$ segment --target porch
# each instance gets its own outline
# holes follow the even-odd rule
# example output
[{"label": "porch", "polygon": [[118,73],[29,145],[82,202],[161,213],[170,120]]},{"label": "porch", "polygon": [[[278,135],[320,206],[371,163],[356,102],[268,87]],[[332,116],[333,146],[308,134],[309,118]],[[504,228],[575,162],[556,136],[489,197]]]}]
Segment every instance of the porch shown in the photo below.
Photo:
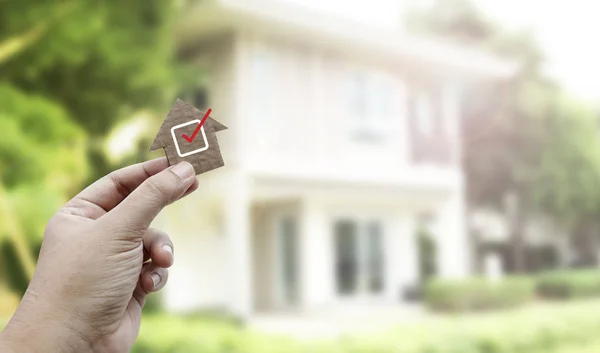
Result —
[{"label": "porch", "polygon": [[434,226],[438,251],[436,261],[439,265],[439,275],[446,277],[458,277],[468,274],[467,242],[462,229],[462,199],[452,192],[420,191],[401,189],[390,191],[353,185],[350,189],[312,188],[306,187],[301,195],[283,195],[279,193],[273,198],[257,198],[253,200],[250,213],[250,244],[252,315],[261,318],[260,323],[269,326],[274,313],[286,323],[286,317],[299,319],[298,324],[322,316],[345,321],[349,319],[335,313],[351,313],[369,316],[394,312],[394,321],[414,311],[414,305],[408,300],[419,284],[420,276],[417,231],[419,218],[426,213],[436,219]]}]

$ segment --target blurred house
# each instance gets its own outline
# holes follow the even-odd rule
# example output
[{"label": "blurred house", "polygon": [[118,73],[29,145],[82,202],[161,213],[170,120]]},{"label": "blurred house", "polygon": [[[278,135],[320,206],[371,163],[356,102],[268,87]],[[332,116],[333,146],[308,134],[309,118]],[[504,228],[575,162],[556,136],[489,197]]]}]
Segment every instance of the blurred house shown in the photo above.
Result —
[{"label": "blurred house", "polygon": [[216,0],[190,3],[179,23],[177,42],[180,55],[204,68],[207,75],[198,81],[198,90],[180,96],[201,108],[212,108],[214,117],[230,128],[220,137],[226,167],[201,177],[201,191],[167,209],[156,223],[175,238],[177,261],[165,292],[166,305],[173,310],[185,311],[206,308],[222,308],[243,316],[264,312],[306,311],[363,306],[401,305],[419,282],[417,230],[421,218],[430,219],[435,233],[438,275],[449,278],[463,277],[470,272],[470,253],[464,218],[464,179],[460,164],[459,124],[462,89],[467,85],[502,80],[511,75],[511,67],[499,59],[480,53],[408,36],[280,2]]},{"label": "blurred house", "polygon": [[532,273],[551,270],[559,268],[597,268],[600,264],[600,246],[597,236],[598,228],[580,227],[575,230],[569,230],[551,218],[538,215],[529,216],[524,222],[521,238],[524,261],[521,269],[516,267],[512,235],[516,233],[510,226],[515,223],[507,216],[511,212],[488,209],[476,209],[469,214],[469,231],[472,232],[476,250],[475,268],[481,272],[486,272],[484,261],[491,255],[499,259],[503,273],[514,273],[525,272]]},{"label": "blurred house", "polygon": [[491,256],[497,257],[500,262],[502,273],[535,272],[570,266],[578,255],[569,244],[570,238],[567,231],[547,217],[533,216],[524,221],[522,236],[524,259],[523,268],[517,270],[514,257],[513,241],[512,237],[515,232],[511,227],[513,223],[507,215],[509,213],[488,209],[476,209],[469,214],[469,231],[472,232],[476,250],[475,268],[481,272],[486,273],[485,259]]}]

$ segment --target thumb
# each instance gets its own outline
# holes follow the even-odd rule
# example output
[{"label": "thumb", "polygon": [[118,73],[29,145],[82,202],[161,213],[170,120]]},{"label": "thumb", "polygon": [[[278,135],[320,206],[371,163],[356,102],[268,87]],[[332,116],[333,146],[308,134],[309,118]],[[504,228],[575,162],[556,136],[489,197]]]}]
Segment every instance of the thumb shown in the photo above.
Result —
[{"label": "thumb", "polygon": [[182,197],[195,181],[195,171],[191,164],[187,162],[182,162],[148,178],[117,206],[104,216],[104,220],[115,225],[113,229],[122,227],[131,231],[145,231],[154,219],[164,207],[172,203]]}]

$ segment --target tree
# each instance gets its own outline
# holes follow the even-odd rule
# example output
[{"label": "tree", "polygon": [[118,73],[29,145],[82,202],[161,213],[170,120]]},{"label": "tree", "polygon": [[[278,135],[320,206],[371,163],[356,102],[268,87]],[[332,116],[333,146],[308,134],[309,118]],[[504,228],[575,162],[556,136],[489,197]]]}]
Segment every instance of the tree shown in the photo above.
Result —
[{"label": "tree", "polygon": [[[153,0],[138,0],[123,2],[72,0],[50,2],[42,0],[20,1],[0,1],[0,155],[0,187],[14,226],[9,229],[4,222],[0,224],[0,233],[22,245],[23,236],[28,243],[39,242],[46,221],[59,205],[81,188],[88,181],[106,173],[111,168],[103,153],[103,139],[116,123],[139,109],[163,108],[171,98],[176,86],[172,75],[175,64],[170,37],[174,9],[171,1]],[[29,262],[20,251],[23,263]]]},{"label": "tree", "polygon": [[590,192],[590,186],[596,182],[600,165],[599,144],[593,118],[575,103],[566,98],[560,87],[549,79],[542,70],[544,59],[540,48],[529,33],[508,33],[484,16],[472,2],[467,0],[437,0],[427,12],[412,13],[412,28],[420,33],[431,35],[493,51],[518,63],[520,68],[513,80],[502,87],[475,88],[467,93],[463,124],[464,162],[467,178],[469,203],[475,207],[492,207],[509,214],[514,266],[518,272],[525,269],[524,226],[527,219],[534,214],[544,214],[572,228],[598,210],[599,193]]}]

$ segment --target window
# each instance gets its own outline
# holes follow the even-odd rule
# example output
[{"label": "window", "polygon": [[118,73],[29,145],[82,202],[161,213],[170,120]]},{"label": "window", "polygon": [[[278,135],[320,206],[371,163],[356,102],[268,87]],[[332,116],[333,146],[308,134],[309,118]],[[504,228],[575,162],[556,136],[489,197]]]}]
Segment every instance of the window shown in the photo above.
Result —
[{"label": "window", "polygon": [[348,96],[349,100],[348,104],[349,112],[355,122],[363,122],[368,119],[367,102],[367,92],[366,81],[365,76],[357,73],[353,73],[348,79],[348,86],[349,91]]},{"label": "window", "polygon": [[193,95],[192,103],[196,108],[201,109],[207,109],[208,107],[208,93],[206,88],[203,87],[201,88],[196,89]]},{"label": "window", "polygon": [[423,135],[431,135],[434,130],[434,117],[431,97],[427,94],[421,92],[416,95],[414,106],[415,110],[414,114],[415,124],[419,133]]},{"label": "window", "polygon": [[274,78],[276,74],[273,57],[265,48],[256,48],[251,59],[251,81],[248,85],[252,96],[250,97],[251,105],[251,118],[254,126],[260,127],[260,133],[256,134],[254,138],[260,147],[266,147],[279,146],[281,143],[279,133],[282,128],[276,124],[280,123],[274,119],[275,111],[276,107],[277,93],[274,88]]},{"label": "window", "polygon": [[270,106],[269,101],[273,99],[271,89],[272,84],[270,66],[269,68],[270,62],[269,57],[265,51],[257,51],[254,55],[252,64],[253,80],[252,88],[254,92],[253,99],[255,107],[254,113],[258,116],[264,116],[270,114]]},{"label": "window", "polygon": [[366,295],[375,295],[383,292],[385,283],[384,274],[384,264],[385,260],[384,247],[384,236],[382,224],[378,221],[368,221],[340,220],[335,223],[334,227],[336,288],[338,294],[345,296]]},{"label": "window", "polygon": [[354,71],[349,73],[346,84],[347,88],[346,103],[345,101],[346,110],[350,118],[350,124],[352,136],[364,141],[379,141],[389,130],[389,125],[392,120],[393,85],[391,80],[387,76],[377,74]]},{"label": "window", "polygon": [[383,267],[383,261],[384,257],[383,250],[383,236],[380,222],[373,221],[366,224],[365,234],[365,238],[367,274],[367,288],[369,292],[376,293],[381,292],[384,286]]},{"label": "window", "polygon": [[191,104],[195,107],[202,110],[208,108],[209,103],[208,94],[208,90],[204,87],[198,87],[195,89],[187,89],[183,91],[178,92],[176,97],[181,99]]},{"label": "window", "polygon": [[283,303],[288,305],[296,302],[298,293],[298,265],[297,252],[298,246],[297,227],[296,220],[291,217],[285,217],[280,220],[278,227],[277,239],[279,259],[279,267],[280,299]]},{"label": "window", "polygon": [[449,136],[456,136],[460,125],[461,105],[461,97],[460,86],[456,84],[450,84],[445,86],[442,92],[441,103],[441,110],[443,115],[444,127],[444,132]]},{"label": "window", "polygon": [[338,294],[352,294],[357,290],[358,280],[358,254],[357,233],[356,224],[350,221],[340,221],[335,226],[336,262],[336,285]]},{"label": "window", "polygon": [[393,88],[390,82],[383,78],[379,78],[374,80],[370,88],[370,101],[371,113],[374,119],[379,123],[384,123],[389,120],[392,113],[391,109],[392,105],[392,100]]},{"label": "window", "polygon": [[410,109],[409,116],[409,120],[411,131],[411,152],[413,161],[417,163],[436,164],[449,164],[454,163],[455,159],[456,144],[453,143],[448,130],[448,105],[443,98],[443,93],[441,89],[433,85],[422,85],[415,90],[410,96],[409,103]]}]

